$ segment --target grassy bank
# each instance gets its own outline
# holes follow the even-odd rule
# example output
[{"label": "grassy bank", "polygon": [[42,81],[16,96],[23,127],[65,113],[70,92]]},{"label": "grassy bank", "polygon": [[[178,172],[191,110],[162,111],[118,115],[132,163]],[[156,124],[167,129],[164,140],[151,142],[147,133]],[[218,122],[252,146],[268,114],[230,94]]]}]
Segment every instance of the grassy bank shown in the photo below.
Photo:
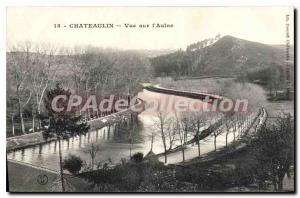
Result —
[{"label": "grassy bank", "polygon": [[[60,179],[59,175],[57,172],[33,166],[28,164],[11,161],[7,161],[8,183],[10,193],[11,192],[61,192]],[[82,179],[66,174],[65,178],[67,185],[67,191],[76,192],[88,192],[90,188],[90,185]],[[45,177],[44,178],[44,182],[41,182],[37,179],[41,176]]]}]

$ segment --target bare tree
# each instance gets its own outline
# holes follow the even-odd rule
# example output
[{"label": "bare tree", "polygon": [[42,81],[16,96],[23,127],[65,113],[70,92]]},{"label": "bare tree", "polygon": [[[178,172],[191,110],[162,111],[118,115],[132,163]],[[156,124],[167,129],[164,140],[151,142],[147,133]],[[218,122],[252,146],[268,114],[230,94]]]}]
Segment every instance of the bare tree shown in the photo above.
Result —
[{"label": "bare tree", "polygon": [[176,113],[175,115],[175,119],[173,119],[173,130],[175,130],[177,135],[178,135],[180,142],[180,146],[182,154],[182,159],[184,163],[185,159],[185,143],[186,143],[185,139],[185,135],[186,131],[184,130],[183,129],[184,124],[183,123],[181,119],[180,121],[180,117],[179,119]]},{"label": "bare tree", "polygon": [[191,127],[191,122],[190,118],[188,114],[182,114],[181,116],[180,123],[181,121],[181,126],[184,133],[183,134],[183,141],[185,142],[187,141],[188,133]]},{"label": "bare tree", "polygon": [[198,149],[198,156],[202,155],[201,154],[200,140],[200,136],[202,131],[201,128],[205,126],[206,122],[206,118],[204,114],[202,112],[198,113],[198,112],[192,115],[192,128]]},{"label": "bare tree", "polygon": [[[167,114],[161,111],[158,111],[156,117],[156,118],[154,121],[154,128],[160,132],[161,137],[164,149],[165,163],[167,163],[167,154],[168,150],[167,145],[168,147],[168,142],[170,143],[170,142],[174,143],[172,141],[167,141],[174,138],[172,135],[171,138],[169,134],[171,134],[175,135],[176,134],[170,133],[171,128],[170,119],[167,115]],[[169,145],[170,148],[173,146]]]},{"label": "bare tree", "polygon": [[[233,116],[229,114],[225,114],[224,118],[223,118],[225,130],[225,139],[226,145],[225,145],[227,148],[228,144],[228,138],[229,134],[233,131],[231,129],[233,124],[232,117]],[[235,141],[235,134],[234,136],[234,143]]]},{"label": "bare tree", "polygon": [[10,50],[10,55],[8,59],[8,64],[12,65],[12,70],[13,78],[15,82],[16,89],[15,90],[16,92],[18,112],[20,118],[21,126],[21,130],[24,135],[26,133],[23,115],[23,111],[24,109],[31,99],[32,95],[32,89],[30,89],[29,82],[31,81],[30,77],[31,67],[31,44],[30,42],[26,42],[24,43],[20,43],[18,47],[12,47]]},{"label": "bare tree", "polygon": [[246,117],[244,113],[239,113],[237,114],[236,115],[236,120],[239,130],[239,134],[243,135],[246,130],[245,125],[245,123]]},{"label": "bare tree", "polygon": [[133,135],[136,131],[137,130],[135,125],[133,125],[131,129],[129,131],[129,136],[130,150],[130,159],[132,156],[132,149],[134,141],[134,136]]},{"label": "bare tree", "polygon": [[216,153],[217,147],[217,137],[223,133],[223,129],[224,128],[220,127],[218,128],[212,132],[212,136],[214,137],[214,150]]},{"label": "bare tree", "polygon": [[92,143],[91,146],[88,147],[84,152],[88,154],[89,156],[90,154],[91,160],[91,167],[92,171],[94,169],[95,159],[97,155],[97,154],[101,149],[99,145],[94,145],[94,143]]},{"label": "bare tree", "polygon": [[169,140],[168,143],[169,141],[169,146],[168,151],[171,150],[174,144],[175,139],[176,135],[176,128],[174,128],[174,126],[172,124],[172,119],[169,120],[170,122],[167,127],[167,130],[166,130],[168,134],[167,135],[167,139]]},{"label": "bare tree", "polygon": [[[50,45],[36,45],[33,62],[31,76],[32,81],[31,81],[36,103],[35,102],[37,112],[40,116],[41,112],[41,109],[42,103],[46,89],[55,81],[57,69],[53,66],[55,66],[55,57],[54,57],[57,51],[57,47]],[[39,124],[38,128],[42,128],[40,119],[39,118]],[[34,113],[33,115],[33,131],[35,127],[34,124]],[[34,108],[31,109],[34,110]]]},{"label": "bare tree", "polygon": [[15,134],[15,128],[14,119],[14,115],[12,112],[11,117],[12,131],[12,136],[16,135]]}]

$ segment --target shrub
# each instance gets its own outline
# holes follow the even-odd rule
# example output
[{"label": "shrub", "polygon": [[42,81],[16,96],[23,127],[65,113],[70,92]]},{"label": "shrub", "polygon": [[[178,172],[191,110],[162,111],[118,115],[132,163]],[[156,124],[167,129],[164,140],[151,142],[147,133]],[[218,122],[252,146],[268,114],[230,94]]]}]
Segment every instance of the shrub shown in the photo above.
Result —
[{"label": "shrub", "polygon": [[67,170],[71,173],[74,174],[78,174],[78,173],[81,169],[83,165],[83,162],[80,157],[73,155],[69,155],[65,160],[64,158],[63,165],[63,169]]},{"label": "shrub", "polygon": [[136,162],[134,163],[138,163],[142,162],[143,158],[143,153],[139,152],[138,152],[134,154],[133,154],[131,158],[131,161]]}]

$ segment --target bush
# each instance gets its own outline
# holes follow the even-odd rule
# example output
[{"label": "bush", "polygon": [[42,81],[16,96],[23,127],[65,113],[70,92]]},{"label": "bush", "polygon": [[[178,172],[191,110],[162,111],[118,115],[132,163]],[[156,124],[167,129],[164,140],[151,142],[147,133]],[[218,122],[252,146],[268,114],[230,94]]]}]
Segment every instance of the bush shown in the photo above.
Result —
[{"label": "bush", "polygon": [[78,173],[81,169],[83,165],[83,162],[80,157],[78,157],[74,155],[69,155],[68,158],[64,159],[63,164],[63,169],[67,170],[71,173],[74,174],[78,174]]},{"label": "bush", "polygon": [[134,154],[133,154],[131,158],[131,161],[136,162],[134,163],[138,163],[142,162],[143,158],[143,153],[139,152],[138,152]]}]

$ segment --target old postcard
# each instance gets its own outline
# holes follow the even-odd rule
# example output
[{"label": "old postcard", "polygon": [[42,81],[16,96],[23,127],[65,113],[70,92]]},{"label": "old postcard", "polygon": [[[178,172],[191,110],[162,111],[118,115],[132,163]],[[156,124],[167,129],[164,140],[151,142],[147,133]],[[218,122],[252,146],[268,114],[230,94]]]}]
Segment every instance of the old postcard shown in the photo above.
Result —
[{"label": "old postcard", "polygon": [[295,104],[294,27],[294,8],[290,7],[7,7],[6,90],[6,146],[8,191],[14,192],[295,192],[295,139],[294,108]]}]

